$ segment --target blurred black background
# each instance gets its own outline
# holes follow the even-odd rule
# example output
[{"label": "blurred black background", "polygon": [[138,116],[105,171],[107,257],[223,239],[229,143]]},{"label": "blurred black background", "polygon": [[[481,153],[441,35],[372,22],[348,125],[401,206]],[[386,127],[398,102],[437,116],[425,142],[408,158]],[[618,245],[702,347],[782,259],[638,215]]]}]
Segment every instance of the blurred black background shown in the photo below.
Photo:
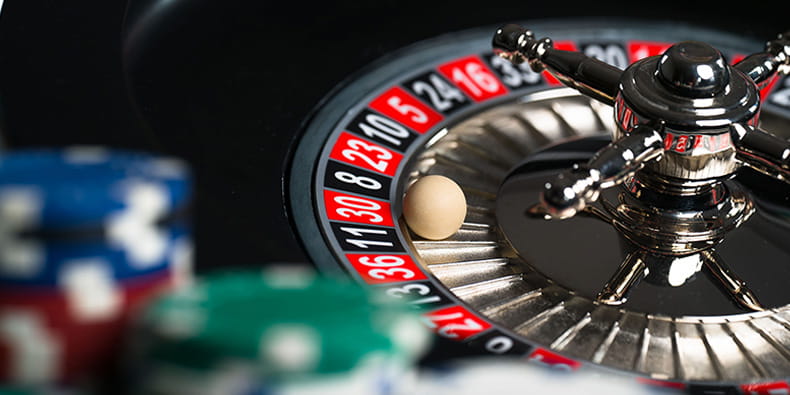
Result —
[{"label": "blurred black background", "polygon": [[[408,0],[314,2],[250,0],[106,0],[102,1],[6,0],[0,15],[0,96],[5,144],[11,147],[95,144],[152,151],[185,158],[196,172],[196,231],[198,269],[307,259],[289,229],[281,195],[281,177],[288,147],[308,114],[332,88],[365,65],[397,48],[445,33],[478,26],[533,19],[583,18],[675,21],[738,33],[764,41],[789,28],[787,10],[738,8],[710,2],[608,2],[604,1],[496,2],[462,1],[428,3]],[[726,8],[730,15],[715,15]]]}]

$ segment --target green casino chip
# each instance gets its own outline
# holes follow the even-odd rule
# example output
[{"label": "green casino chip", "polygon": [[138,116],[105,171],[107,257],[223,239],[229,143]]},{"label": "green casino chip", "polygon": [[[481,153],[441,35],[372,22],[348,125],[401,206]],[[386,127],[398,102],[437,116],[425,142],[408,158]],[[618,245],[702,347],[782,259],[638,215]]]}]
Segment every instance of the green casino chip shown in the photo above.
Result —
[{"label": "green casino chip", "polygon": [[406,306],[385,300],[352,283],[341,283],[315,275],[309,271],[296,270],[286,267],[262,272],[243,271],[219,273],[205,277],[192,286],[171,292],[152,304],[143,315],[134,354],[150,373],[161,376],[162,372],[190,372],[207,376],[232,366],[233,370],[268,383],[284,383],[304,379],[348,373],[373,360],[409,367],[427,349],[430,336],[416,312]]}]

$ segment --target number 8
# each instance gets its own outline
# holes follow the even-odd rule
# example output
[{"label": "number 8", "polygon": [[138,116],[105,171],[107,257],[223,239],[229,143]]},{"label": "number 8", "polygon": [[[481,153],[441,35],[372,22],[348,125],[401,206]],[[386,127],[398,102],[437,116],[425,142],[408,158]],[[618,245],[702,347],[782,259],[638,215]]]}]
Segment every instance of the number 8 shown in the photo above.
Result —
[{"label": "number 8", "polygon": [[335,178],[343,182],[357,185],[364,188],[372,190],[378,190],[382,188],[381,183],[372,178],[363,176],[357,176],[351,173],[343,171],[338,171],[334,173]]}]

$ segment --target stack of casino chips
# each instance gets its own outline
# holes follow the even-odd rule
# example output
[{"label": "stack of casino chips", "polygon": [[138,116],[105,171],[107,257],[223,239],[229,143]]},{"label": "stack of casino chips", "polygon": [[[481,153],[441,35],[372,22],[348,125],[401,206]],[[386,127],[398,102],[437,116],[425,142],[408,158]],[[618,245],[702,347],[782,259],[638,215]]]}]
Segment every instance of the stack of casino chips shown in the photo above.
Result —
[{"label": "stack of casino chips", "polygon": [[156,293],[188,278],[191,262],[191,245],[186,214],[190,193],[190,173],[181,161],[139,153],[84,147],[80,148],[23,150],[5,153],[0,159],[0,387],[45,388],[80,385],[104,378],[117,355],[130,317]]},{"label": "stack of casino chips", "polygon": [[416,379],[416,361],[426,350],[432,338],[415,310],[405,305],[378,299],[367,290],[350,283],[340,283],[314,274],[302,266],[273,266],[263,271],[241,271],[217,273],[198,279],[192,287],[179,288],[150,305],[135,331],[131,380],[136,386],[134,393],[210,395],[257,394],[301,395],[410,394]]}]

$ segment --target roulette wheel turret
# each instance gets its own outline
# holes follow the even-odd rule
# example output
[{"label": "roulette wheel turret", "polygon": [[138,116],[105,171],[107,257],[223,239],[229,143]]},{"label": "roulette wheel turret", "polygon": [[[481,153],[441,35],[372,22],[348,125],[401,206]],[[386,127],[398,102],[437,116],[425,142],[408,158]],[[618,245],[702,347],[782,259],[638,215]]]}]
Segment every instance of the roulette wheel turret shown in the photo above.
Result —
[{"label": "roulette wheel turret", "polygon": [[[716,250],[728,233],[743,225],[756,210],[751,197],[739,184],[729,182],[742,165],[782,181],[787,180],[790,149],[787,141],[757,128],[759,103],[758,86],[768,84],[788,62],[787,39],[784,35],[768,43],[766,52],[752,55],[729,67],[720,52],[705,43],[690,41],[674,44],[662,54],[636,62],[621,73],[617,69],[579,54],[572,62],[564,59],[570,54],[552,50],[550,39],[534,40],[529,31],[506,25],[496,33],[494,42],[501,55],[518,63],[528,58],[534,68],[551,67],[567,83],[614,107],[616,127],[614,131],[615,141],[600,150],[584,165],[574,165],[573,169],[544,184],[540,203],[528,209],[530,215],[552,219],[570,218],[584,211],[615,227],[631,246],[620,268],[596,298],[598,302],[613,305],[625,304],[627,291],[643,277],[657,271],[673,277],[673,267],[683,267],[685,276],[690,276],[704,266],[742,308],[753,311],[764,310],[746,284],[730,271]],[[535,161],[530,161],[524,169],[518,169],[504,182],[501,196],[513,190],[529,189]],[[604,190],[625,183],[625,189],[602,204],[600,210],[591,208]],[[502,205],[502,217],[510,215],[510,205]],[[668,284],[679,287],[667,276]]]}]

